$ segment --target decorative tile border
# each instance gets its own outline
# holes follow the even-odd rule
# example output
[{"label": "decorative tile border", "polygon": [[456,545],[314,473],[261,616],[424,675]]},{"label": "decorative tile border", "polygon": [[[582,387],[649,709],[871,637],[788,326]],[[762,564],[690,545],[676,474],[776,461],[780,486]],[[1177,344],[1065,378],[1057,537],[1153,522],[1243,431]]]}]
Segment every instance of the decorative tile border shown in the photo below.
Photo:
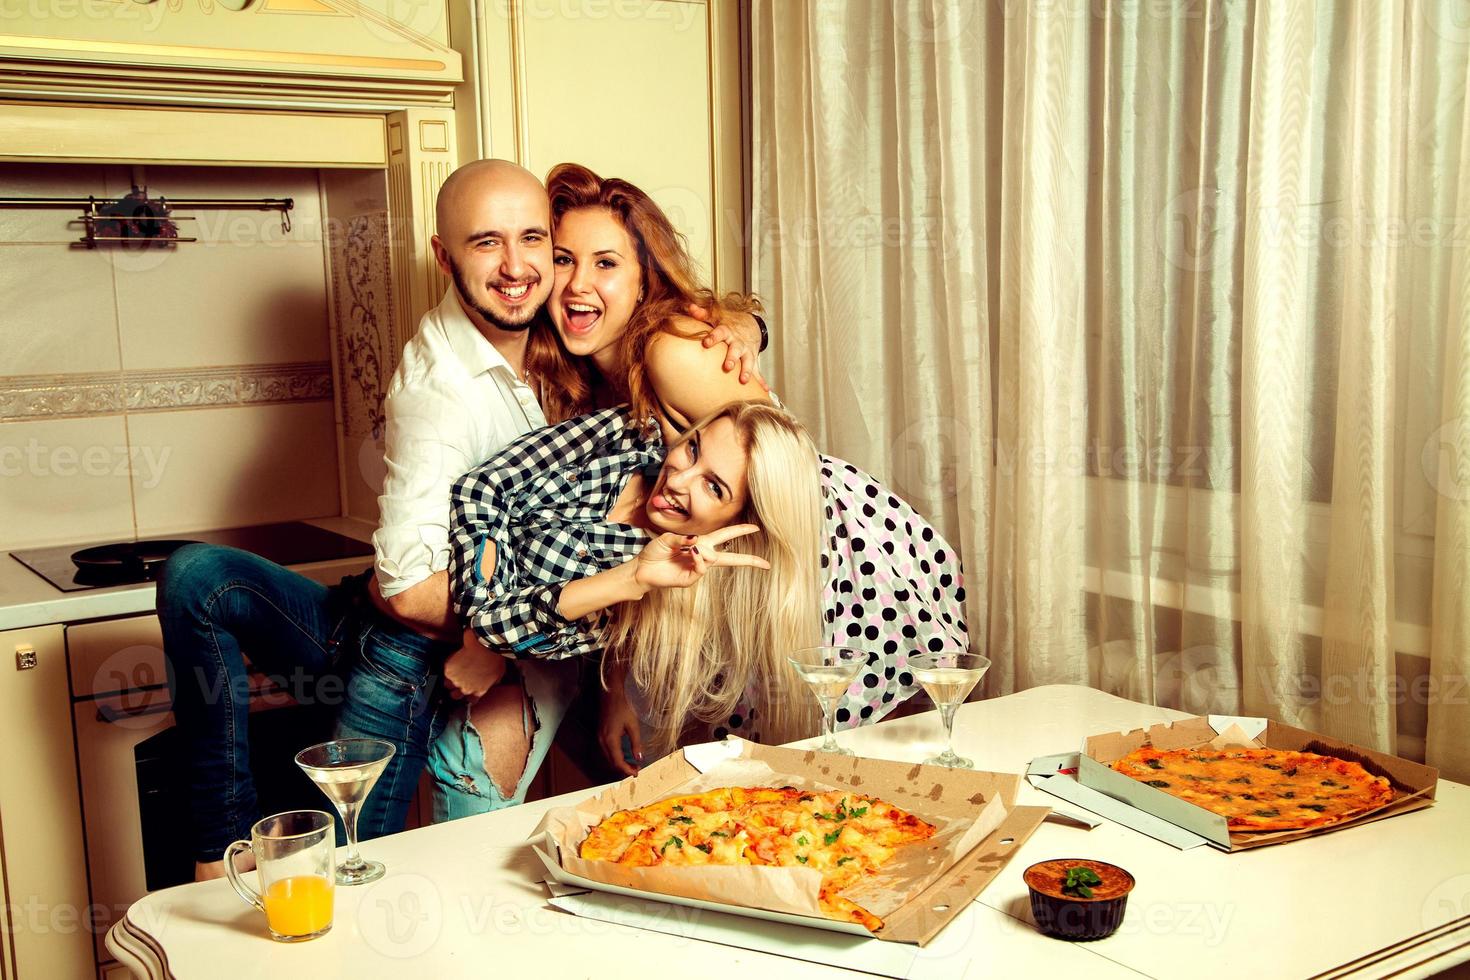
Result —
[{"label": "decorative tile border", "polygon": [[0,421],[79,417],[210,407],[220,407],[332,399],[333,390],[330,362],[302,362],[265,365],[243,365],[217,368],[0,377]]}]

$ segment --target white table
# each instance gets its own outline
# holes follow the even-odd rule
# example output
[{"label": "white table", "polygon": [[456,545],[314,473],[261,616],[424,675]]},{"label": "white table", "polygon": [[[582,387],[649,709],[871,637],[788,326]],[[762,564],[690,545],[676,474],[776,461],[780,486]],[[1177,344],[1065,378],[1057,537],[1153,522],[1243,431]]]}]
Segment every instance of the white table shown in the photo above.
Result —
[{"label": "white table", "polygon": [[[922,952],[927,964],[955,977],[1045,975],[1101,977],[1208,977],[1427,976],[1470,959],[1470,787],[1442,780],[1435,807],[1289,844],[1225,855],[1206,846],[1182,852],[1115,824],[1090,829],[1057,823],[1044,824],[972,906]],[[542,978],[671,975],[789,977],[860,975],[808,962],[580,918],[547,907],[541,869],[524,841],[545,810],[593,794],[589,791],[371,841],[364,849],[387,862],[390,874],[374,885],[337,889],[336,922],[329,936],[297,946],[265,939],[263,917],[242,903],[223,880],[157,891],[133,906],[107,938],[108,949],[141,975],[154,978],[422,977],[426,980],[487,975]],[[1032,757],[1079,748],[1084,736],[1184,717],[1180,712],[1132,703],[1088,688],[1052,685],[960,708],[955,746],[987,770],[1021,772]],[[1045,938],[1033,928],[1021,872],[1036,860],[1081,855],[1122,865],[1138,878],[1122,929],[1106,940],[1078,945]],[[841,738],[862,755],[912,761],[933,753],[939,737],[937,714],[929,713],[857,730]],[[1018,802],[1048,806],[1052,798],[1026,785]]]}]

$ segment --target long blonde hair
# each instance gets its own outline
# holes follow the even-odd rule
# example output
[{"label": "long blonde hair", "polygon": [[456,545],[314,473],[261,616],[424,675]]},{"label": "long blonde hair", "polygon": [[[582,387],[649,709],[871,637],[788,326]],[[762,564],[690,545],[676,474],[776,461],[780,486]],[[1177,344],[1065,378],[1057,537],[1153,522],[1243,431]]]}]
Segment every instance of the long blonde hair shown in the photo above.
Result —
[{"label": "long blonde hair", "polygon": [[635,684],[644,692],[657,752],[672,749],[689,723],[722,723],[748,689],[754,694],[752,720],[766,741],[785,741],[814,733],[812,701],[794,680],[785,657],[796,649],[821,642],[822,493],[816,449],[803,427],[788,413],[767,403],[736,401],[691,426],[691,435],[720,418],[730,419],[748,456],[746,513],[739,519],[762,528],[725,546],[767,559],[770,570],[716,566],[691,588],[654,590],[637,603],[623,603],[613,611],[605,644],[605,664],[615,658],[627,664]]}]

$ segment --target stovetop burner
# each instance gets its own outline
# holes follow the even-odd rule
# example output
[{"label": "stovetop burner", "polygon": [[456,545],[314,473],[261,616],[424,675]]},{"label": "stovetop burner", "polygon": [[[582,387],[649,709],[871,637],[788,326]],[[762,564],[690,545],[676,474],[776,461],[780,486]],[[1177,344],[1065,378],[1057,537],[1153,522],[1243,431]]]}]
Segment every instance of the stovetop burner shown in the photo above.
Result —
[{"label": "stovetop burner", "polygon": [[336,560],[371,555],[371,545],[299,521],[222,530],[191,532],[175,538],[130,540],[80,547],[73,545],[10,552],[12,556],[63,592],[69,592],[151,581],[171,553],[187,543],[198,542],[231,546],[245,550],[282,565]]},{"label": "stovetop burner", "polygon": [[89,547],[73,552],[70,558],[78,570],[74,581],[101,586],[116,584],[133,583],[154,579],[172,553],[185,545],[198,542],[192,539],[146,539]]}]

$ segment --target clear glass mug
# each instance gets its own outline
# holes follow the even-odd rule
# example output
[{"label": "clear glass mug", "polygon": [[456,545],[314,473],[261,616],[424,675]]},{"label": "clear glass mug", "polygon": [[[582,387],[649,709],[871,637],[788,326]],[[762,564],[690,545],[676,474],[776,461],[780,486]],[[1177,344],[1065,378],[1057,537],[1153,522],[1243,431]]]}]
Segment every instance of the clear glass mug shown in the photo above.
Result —
[{"label": "clear glass mug", "polygon": [[[224,852],[225,868],[231,885],[244,901],[265,913],[271,938],[283,942],[298,942],[318,937],[330,931],[333,919],[335,830],[332,816],[320,810],[300,810],[276,814],[259,820],[251,829],[251,841],[234,841]],[[237,854],[248,850],[254,854],[261,893],[247,886],[233,864]]]}]

